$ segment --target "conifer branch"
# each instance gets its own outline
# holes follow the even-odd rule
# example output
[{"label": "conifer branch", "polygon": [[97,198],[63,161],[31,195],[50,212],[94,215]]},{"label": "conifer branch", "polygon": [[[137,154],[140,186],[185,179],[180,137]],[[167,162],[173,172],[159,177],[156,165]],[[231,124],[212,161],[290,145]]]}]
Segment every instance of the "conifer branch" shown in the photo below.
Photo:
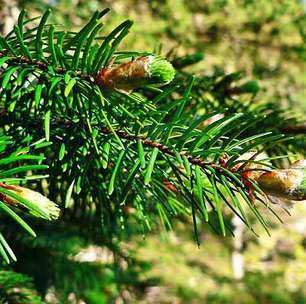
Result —
[{"label": "conifer branch", "polygon": [[[260,88],[255,80],[238,85],[232,84],[242,78],[241,73],[222,74],[216,77],[198,78],[187,73],[180,75],[171,83],[175,75],[174,67],[165,59],[148,53],[126,52],[117,52],[117,47],[130,29],[131,21],[124,21],[100,41],[96,38],[101,26],[100,20],[107,11],[96,12],[88,23],[77,33],[55,32],[55,26],[45,24],[51,11],[47,11],[36,28],[29,30],[24,25],[22,13],[18,24],[9,36],[0,38],[0,59],[2,64],[0,77],[1,99],[3,103],[0,124],[8,135],[14,135],[21,143],[25,138],[36,139],[44,136],[50,146],[45,146],[50,177],[50,198],[56,202],[65,201],[66,215],[95,216],[120,225],[125,203],[137,209],[137,219],[150,230],[147,215],[158,213],[162,221],[170,227],[172,215],[191,212],[195,233],[198,239],[196,218],[200,217],[211,224],[209,212],[215,212],[223,236],[229,228],[224,218],[224,207],[239,215],[252,231],[251,225],[237,199],[237,194],[268,232],[267,224],[251,201],[250,188],[242,172],[233,169],[240,161],[239,156],[251,150],[263,150],[268,144],[285,140],[277,127],[270,127],[272,118],[281,116],[277,111],[266,120],[266,110],[252,110],[241,102],[231,99],[231,95],[250,94],[254,96]],[[202,56],[196,55],[175,62],[179,67],[200,60]],[[217,120],[208,122],[209,118],[221,112]],[[229,99],[229,111],[224,109]],[[209,99],[202,98],[208,91]],[[253,193],[261,190],[254,186]],[[261,125],[265,120],[268,127]],[[222,159],[226,154],[227,162]]]},{"label": "conifer branch", "polygon": [[[117,129],[112,130],[107,127],[99,127],[99,129],[103,134],[107,135],[111,134],[115,131],[119,138],[135,142],[141,140],[144,146],[153,148],[157,148],[161,152],[166,155],[175,156],[175,152],[171,148],[166,145],[156,141],[154,141],[142,135],[131,134],[125,131]],[[209,165],[213,167],[218,165],[211,162],[207,162],[200,158],[193,157],[189,155],[187,151],[183,151],[178,154],[185,156],[191,164],[200,166],[200,167],[204,168]],[[18,126],[18,121],[14,118],[10,117],[8,113],[3,110],[0,113],[1,121],[0,125],[3,126],[12,123],[16,123]],[[70,121],[64,120],[60,120],[62,121],[57,120],[52,122],[52,126],[61,126],[70,127],[77,124]],[[41,124],[41,122],[33,120],[29,123],[29,127],[38,128]],[[98,125],[91,125],[94,127],[98,127]]]},{"label": "conifer branch", "polygon": [[[30,59],[24,56],[15,56],[17,57],[12,57],[7,60],[7,62],[10,62],[14,64],[22,64],[35,66],[39,69],[43,71],[47,71],[49,67],[47,64],[39,60],[34,59]],[[92,81],[93,79],[91,75],[88,75],[81,72],[83,71],[74,71],[75,75],[80,78],[83,79]],[[59,74],[64,74],[69,70],[59,67],[55,67],[54,71]],[[7,51],[0,51],[0,58],[9,55],[13,56]],[[0,71],[0,76],[1,74],[1,69]]]}]

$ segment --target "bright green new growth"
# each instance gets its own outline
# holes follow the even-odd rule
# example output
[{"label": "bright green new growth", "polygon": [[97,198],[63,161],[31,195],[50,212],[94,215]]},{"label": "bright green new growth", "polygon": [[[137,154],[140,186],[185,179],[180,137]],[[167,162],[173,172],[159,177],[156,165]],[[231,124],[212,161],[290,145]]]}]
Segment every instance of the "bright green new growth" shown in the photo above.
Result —
[{"label": "bright green new growth", "polygon": [[[24,27],[22,11],[18,29],[0,40],[0,97],[5,113],[5,119],[1,120],[3,132],[18,143],[27,140],[29,146],[34,147],[32,141],[40,142],[39,146],[48,157],[45,165],[30,165],[30,160],[44,160],[38,155],[27,156],[25,164],[20,169],[12,171],[10,166],[2,174],[1,182],[8,182],[7,178],[21,178],[19,174],[28,170],[43,170],[43,178],[50,176],[49,198],[56,203],[65,202],[65,216],[88,229],[96,229],[97,223],[103,228],[102,235],[107,239],[137,221],[141,232],[151,231],[151,227],[160,221],[166,229],[172,227],[172,220],[181,215],[191,215],[196,239],[199,243],[197,219],[203,219],[217,232],[232,231],[223,213],[225,208],[236,215],[253,231],[236,195],[241,195],[243,204],[251,211],[268,233],[268,227],[261,214],[248,198],[249,190],[242,181],[241,172],[231,171],[241,154],[266,147],[273,142],[273,148],[288,149],[282,144],[284,136],[280,131],[287,121],[283,114],[268,107],[251,107],[238,99],[233,99],[231,94],[256,91],[256,82],[249,82],[239,87],[235,82],[241,79],[241,73],[221,74],[200,77],[178,72],[177,80],[163,89],[152,90],[149,86],[135,94],[133,90],[148,84],[160,85],[170,83],[176,74],[171,63],[161,57],[135,52],[118,52],[117,47],[131,28],[131,21],[123,22],[101,40],[97,35],[101,27],[100,19],[109,11],[96,12],[80,32],[67,35],[64,31],[54,31],[54,26],[45,23],[50,12],[46,12],[37,28],[29,29]],[[38,213],[46,219],[59,217],[59,209],[48,201],[41,202],[41,197],[34,201],[28,196],[20,201],[33,215]],[[10,207],[0,202],[3,210],[33,236],[33,231]],[[205,121],[219,113],[222,118],[205,126]],[[223,155],[229,158],[226,169],[219,165]],[[10,159],[15,162],[21,156],[18,150]],[[13,197],[7,188],[0,191]],[[186,56],[184,60],[174,58],[172,62],[179,62],[186,61]],[[1,160],[7,165],[6,153]],[[41,142],[43,132],[47,141]],[[4,252],[3,257],[9,260],[8,255]],[[108,67],[113,60],[116,65]],[[279,152],[271,151],[272,156]]]},{"label": "bright green new growth", "polygon": [[175,70],[170,62],[158,56],[150,56],[149,69],[148,71],[150,76],[151,82],[152,83],[168,83],[172,81],[175,75]]},{"label": "bright green new growth", "polygon": [[[27,199],[39,208],[39,210],[43,211],[48,217],[42,217],[49,220],[54,220],[58,218],[60,214],[60,210],[56,204],[40,193],[26,188],[21,187],[17,187],[22,191],[16,193],[18,194],[23,198]],[[33,211],[31,212],[34,216],[41,217],[43,216],[37,212]]]}]

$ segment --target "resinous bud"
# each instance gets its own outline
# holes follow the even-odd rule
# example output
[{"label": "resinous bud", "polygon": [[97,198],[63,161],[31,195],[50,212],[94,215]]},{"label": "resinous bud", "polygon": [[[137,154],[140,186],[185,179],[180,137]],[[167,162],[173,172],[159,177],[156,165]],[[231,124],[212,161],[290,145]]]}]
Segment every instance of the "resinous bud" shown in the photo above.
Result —
[{"label": "resinous bud", "polygon": [[260,187],[266,194],[286,199],[300,201],[306,199],[306,169],[302,168],[292,168],[288,169],[280,169],[265,173],[260,176],[257,180]]},{"label": "resinous bud", "polygon": [[101,70],[96,77],[96,83],[102,87],[113,89],[128,91],[150,84],[161,86],[159,85],[164,85],[172,81],[175,75],[175,70],[169,61],[158,56],[148,55],[150,56],[143,56],[131,61],[125,62],[115,67],[106,67]]}]

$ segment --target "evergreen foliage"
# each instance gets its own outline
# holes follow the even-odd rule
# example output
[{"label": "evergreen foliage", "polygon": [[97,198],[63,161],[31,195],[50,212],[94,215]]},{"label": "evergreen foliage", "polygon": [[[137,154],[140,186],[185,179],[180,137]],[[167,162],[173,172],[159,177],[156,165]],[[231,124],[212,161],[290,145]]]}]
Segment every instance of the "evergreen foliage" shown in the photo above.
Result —
[{"label": "evergreen foliage", "polygon": [[27,303],[36,304],[42,304],[43,302],[41,299],[33,289],[33,285],[32,281],[28,276],[21,274],[8,270],[0,270],[0,303],[6,304],[7,303],[12,303],[29,304]]},{"label": "evergreen foliage", "polygon": [[[0,72],[1,130],[3,138],[1,182],[9,184],[41,179],[37,187],[63,208],[58,233],[52,223],[44,225],[34,219],[31,224],[48,237],[34,242],[23,236],[17,238],[22,246],[39,247],[47,252],[41,258],[56,260],[62,270],[87,273],[68,257],[72,246],[70,230],[80,230],[80,239],[76,240],[76,248],[80,244],[103,243],[114,255],[114,273],[117,285],[129,281],[119,282],[121,262],[128,260],[131,265],[135,262],[126,258],[118,246],[119,240],[133,233],[146,233],[160,222],[167,229],[172,229],[173,219],[191,220],[196,240],[199,244],[199,231],[206,222],[214,232],[224,235],[232,232],[229,215],[236,214],[255,235],[252,215],[269,234],[269,226],[261,211],[263,207],[278,215],[265,199],[265,195],[255,182],[244,177],[243,168],[250,163],[262,164],[253,157],[241,161],[240,156],[251,151],[256,155],[263,151],[267,153],[264,165],[274,169],[281,164],[279,160],[288,157],[288,152],[304,151],[304,141],[284,135],[287,129],[298,122],[273,105],[256,105],[251,102],[260,88],[255,81],[241,82],[242,73],[227,74],[218,70],[211,76],[194,76],[179,69],[202,58],[198,55],[169,59],[178,70],[175,79],[172,65],[159,55],[145,52],[119,51],[118,47],[133,25],[129,20],[120,24],[108,34],[101,36],[102,20],[109,9],[94,13],[86,25],[78,32],[64,31],[47,20],[51,12],[47,10],[36,27],[29,27],[33,20],[27,19],[25,11],[21,12],[16,27],[6,36],[0,38]],[[32,202],[13,195],[0,186],[0,192],[10,195],[29,211],[46,219],[51,216]],[[133,64],[143,64],[144,58],[150,58],[148,75],[138,76],[135,83]],[[18,223],[30,232],[30,227],[4,202],[0,206]],[[14,260],[14,255],[4,239],[0,238],[3,249],[2,256],[8,261],[8,253]],[[100,78],[111,69],[115,85],[108,86]],[[41,170],[42,176],[22,177],[24,171]],[[51,242],[53,233],[62,240],[54,249],[55,241]],[[24,154],[39,148],[43,155]],[[248,102],[239,101],[240,95],[247,95]],[[216,115],[221,115],[216,121],[207,122]],[[254,202],[250,194],[250,189],[258,200]],[[40,291],[44,294],[49,286],[43,286]],[[9,144],[13,146],[13,152],[6,148]],[[8,238],[12,241],[14,235],[8,233]],[[88,297],[95,297],[93,289]],[[15,168],[16,161],[23,164]],[[15,230],[12,222],[9,229]],[[68,292],[61,295],[64,300]],[[87,295],[77,294],[81,298]]]}]

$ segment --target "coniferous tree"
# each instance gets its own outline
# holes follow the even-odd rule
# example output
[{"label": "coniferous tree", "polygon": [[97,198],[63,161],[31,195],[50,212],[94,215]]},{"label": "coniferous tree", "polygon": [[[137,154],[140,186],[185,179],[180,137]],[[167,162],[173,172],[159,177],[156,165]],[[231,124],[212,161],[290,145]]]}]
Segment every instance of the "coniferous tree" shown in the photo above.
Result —
[{"label": "coniferous tree", "polygon": [[[128,33],[133,22],[127,20],[101,38],[102,20],[108,9],[95,13],[87,24],[77,33],[65,31],[48,22],[50,10],[45,13],[36,26],[28,27],[31,21],[22,10],[16,25],[8,35],[0,38],[0,81],[2,149],[1,205],[14,221],[4,218],[2,224],[10,242],[16,243],[17,255],[22,252],[18,268],[22,270],[22,256],[36,251],[39,259],[46,264],[52,263],[54,270],[40,275],[50,278],[52,284],[42,283],[39,288],[42,295],[52,285],[64,300],[69,293],[69,276],[57,277],[57,269],[62,268],[67,273],[87,273],[86,280],[76,279],[74,291],[77,297],[96,303],[101,295],[101,287],[94,283],[96,270],[68,257],[87,244],[103,244],[114,254],[111,274],[109,280],[120,285],[130,285],[128,274],[124,277],[121,267],[124,262],[129,264],[131,273],[137,262],[123,253],[119,245],[120,241],[133,233],[147,233],[160,223],[167,229],[171,229],[173,220],[178,219],[192,223],[196,242],[199,242],[199,233],[204,223],[215,232],[224,235],[232,232],[230,217],[234,214],[255,234],[250,216],[255,217],[269,234],[268,225],[261,208],[269,209],[274,217],[278,214],[268,202],[297,201],[305,198],[305,164],[301,162],[282,172],[280,159],[284,159],[289,151],[304,151],[303,139],[288,137],[285,133],[299,126],[298,122],[271,104],[256,106],[251,103],[259,88],[255,81],[241,82],[242,74],[217,71],[211,76],[194,76],[180,70],[202,58],[201,54],[166,59],[158,55],[145,52],[117,51],[118,46]],[[29,196],[22,197],[22,188],[10,184],[24,182],[35,178],[37,189],[61,206],[62,214],[58,224],[49,223],[42,225],[40,220],[31,220],[32,226],[43,236],[36,242],[19,233],[17,239],[14,233],[18,228],[13,222],[32,232],[31,228],[22,220],[15,209],[25,209],[48,220],[58,215],[58,209],[51,201]],[[1,237],[2,255],[7,261],[15,257],[5,239]],[[34,176],[32,170],[42,170],[42,176]],[[43,154],[24,154],[39,149]],[[247,96],[249,103],[239,100],[242,95]],[[107,277],[107,268],[97,276]],[[257,158],[263,150],[267,155],[263,158]],[[30,178],[21,174],[29,170]],[[79,236],[72,240],[77,230]],[[9,288],[4,297],[9,295]]]}]

